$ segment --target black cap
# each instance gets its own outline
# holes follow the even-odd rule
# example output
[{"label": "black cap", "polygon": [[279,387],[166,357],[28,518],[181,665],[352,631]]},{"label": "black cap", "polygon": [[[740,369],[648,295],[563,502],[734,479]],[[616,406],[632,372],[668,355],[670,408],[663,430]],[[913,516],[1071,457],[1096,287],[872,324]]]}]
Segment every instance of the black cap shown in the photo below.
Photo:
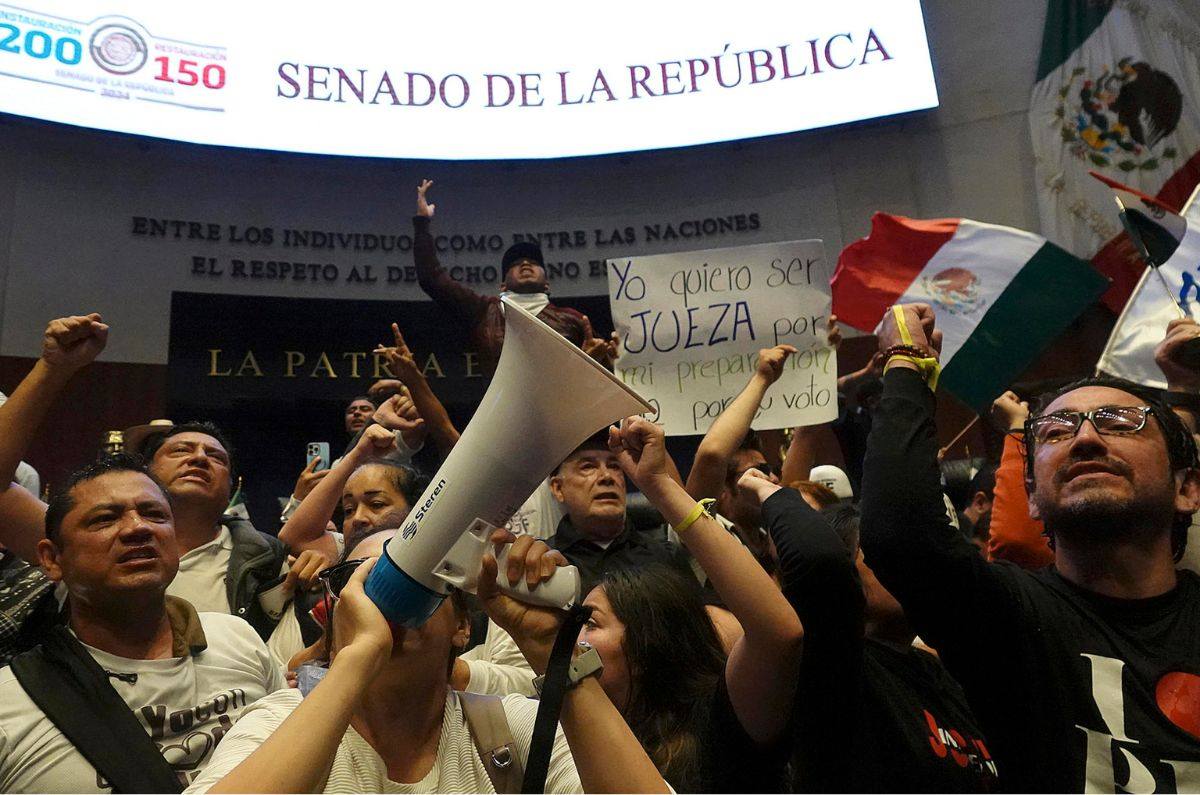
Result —
[{"label": "black cap", "polygon": [[537,243],[530,241],[521,241],[515,243],[506,250],[502,258],[502,272],[505,276],[508,271],[514,264],[523,259],[528,259],[533,261],[544,268],[545,266],[542,250]]}]

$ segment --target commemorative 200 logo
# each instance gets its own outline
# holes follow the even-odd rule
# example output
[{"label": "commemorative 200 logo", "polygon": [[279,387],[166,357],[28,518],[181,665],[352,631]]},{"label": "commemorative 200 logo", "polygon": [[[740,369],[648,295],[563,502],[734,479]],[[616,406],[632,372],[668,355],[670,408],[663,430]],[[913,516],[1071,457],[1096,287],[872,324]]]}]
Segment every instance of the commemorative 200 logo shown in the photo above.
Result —
[{"label": "commemorative 200 logo", "polygon": [[89,21],[73,20],[0,3],[0,82],[9,77],[84,91],[108,98],[143,101],[209,111],[222,111],[220,96],[228,77],[226,48],[152,34],[141,22],[127,17],[108,15]]}]

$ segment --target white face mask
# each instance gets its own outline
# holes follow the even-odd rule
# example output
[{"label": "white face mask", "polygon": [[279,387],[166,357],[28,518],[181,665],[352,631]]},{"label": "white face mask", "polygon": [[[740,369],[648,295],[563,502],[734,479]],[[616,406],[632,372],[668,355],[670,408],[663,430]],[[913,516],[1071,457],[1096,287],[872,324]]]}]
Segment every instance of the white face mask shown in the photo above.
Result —
[{"label": "white face mask", "polygon": [[[507,298],[525,310],[536,316],[550,303],[549,298],[547,293],[541,292],[529,294],[516,293],[509,291],[505,291],[501,293],[501,298]],[[504,305],[502,301],[501,305],[502,309]]]}]

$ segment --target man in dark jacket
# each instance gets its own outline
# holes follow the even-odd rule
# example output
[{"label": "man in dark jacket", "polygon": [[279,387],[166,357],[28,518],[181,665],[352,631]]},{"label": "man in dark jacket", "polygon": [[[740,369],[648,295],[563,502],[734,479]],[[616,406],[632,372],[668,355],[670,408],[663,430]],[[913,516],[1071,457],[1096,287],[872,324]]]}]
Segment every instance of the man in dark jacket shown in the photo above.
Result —
[{"label": "man in dark jacket", "polygon": [[[434,238],[429,230],[436,206],[427,202],[426,193],[433,183],[425,179],[418,188],[417,214],[414,218],[414,256],[419,284],[426,293],[457,322],[465,326],[472,346],[479,355],[481,367],[489,376],[494,371],[500,355],[505,329],[500,297],[482,295],[454,280],[439,262]],[[534,242],[521,241],[508,248],[501,259],[501,295],[507,296],[570,341],[610,368],[616,353],[616,339],[595,339],[589,319],[574,309],[549,303],[549,285],[541,247]]]}]

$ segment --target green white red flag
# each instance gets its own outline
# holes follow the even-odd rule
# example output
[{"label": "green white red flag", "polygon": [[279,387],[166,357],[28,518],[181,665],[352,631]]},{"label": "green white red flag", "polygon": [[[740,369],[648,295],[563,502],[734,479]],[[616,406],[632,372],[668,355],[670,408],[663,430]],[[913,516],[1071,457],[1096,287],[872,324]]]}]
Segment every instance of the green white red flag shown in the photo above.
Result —
[{"label": "green white red flag", "polygon": [[1035,234],[965,219],[918,220],[876,212],[869,236],[846,247],[839,257],[832,283],[832,307],[839,320],[862,331],[873,331],[891,304],[916,302],[932,304],[943,336],[941,385],[970,406],[982,410],[1004,391],[1052,340],[1103,293],[1109,282],[1090,265]]},{"label": "green white red flag", "polygon": [[1151,2],[1114,2],[1110,0],[1049,0],[1041,55],[1029,110],[1042,234],[1073,253],[1090,259],[1113,283],[1103,300],[1115,312],[1121,311],[1146,266],[1120,225],[1109,190],[1087,174],[1092,169],[1179,209],[1200,180],[1200,21],[1178,0],[1155,0]]}]

